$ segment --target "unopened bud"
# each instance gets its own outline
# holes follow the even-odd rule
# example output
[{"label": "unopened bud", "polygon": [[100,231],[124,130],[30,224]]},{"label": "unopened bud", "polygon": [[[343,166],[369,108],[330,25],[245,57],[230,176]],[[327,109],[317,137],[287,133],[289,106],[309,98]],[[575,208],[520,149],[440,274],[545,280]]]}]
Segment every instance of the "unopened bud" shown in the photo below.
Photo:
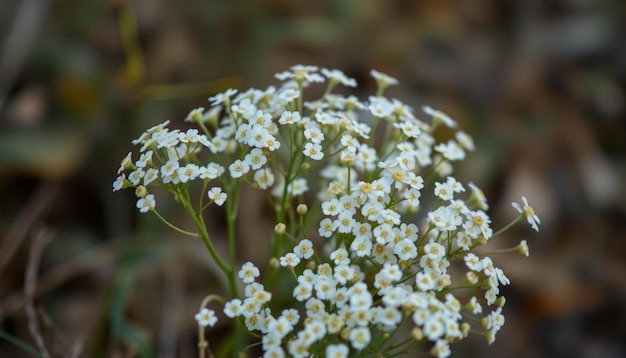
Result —
[{"label": "unopened bud", "polygon": [[461,331],[462,332],[464,337],[467,337],[471,328],[471,325],[467,322],[463,322],[460,327]]},{"label": "unopened bud", "polygon": [[281,235],[285,233],[286,232],[286,228],[285,224],[281,223],[277,223],[279,224],[276,224],[274,229],[275,233]]},{"label": "unopened bud", "polygon": [[348,340],[350,331],[350,328],[346,328],[348,327],[344,328],[343,328],[340,333],[340,337],[344,340]]},{"label": "unopened bud", "polygon": [[466,278],[469,283],[473,285],[477,283],[478,281],[478,276],[475,272],[471,271],[470,271],[466,273]]},{"label": "unopened bud", "polygon": [[272,257],[269,262],[270,266],[273,268],[279,268],[280,266],[280,262],[278,258]]},{"label": "unopened bud", "polygon": [[296,210],[299,215],[303,215],[307,213],[308,209],[308,206],[305,204],[299,204],[296,209]]},{"label": "unopened bud", "polygon": [[504,307],[504,306],[506,303],[506,298],[504,296],[501,296],[495,301],[495,305],[499,307]]},{"label": "unopened bud", "polygon": [[421,328],[417,327],[416,327],[411,330],[411,335],[415,340],[419,341],[423,339],[424,337],[423,331]]},{"label": "unopened bud", "polygon": [[135,194],[138,198],[142,198],[148,194],[146,187],[142,185],[140,185],[136,187]]},{"label": "unopened bud", "polygon": [[516,252],[522,254],[527,257],[529,256],[529,247],[526,240],[522,240],[519,245],[515,247]]}]

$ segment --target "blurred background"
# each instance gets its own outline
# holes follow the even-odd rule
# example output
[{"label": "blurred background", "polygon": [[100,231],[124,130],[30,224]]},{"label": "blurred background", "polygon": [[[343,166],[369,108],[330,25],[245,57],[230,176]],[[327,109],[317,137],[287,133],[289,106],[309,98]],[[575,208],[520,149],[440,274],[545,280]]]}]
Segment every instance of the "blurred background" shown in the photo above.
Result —
[{"label": "blurred background", "polygon": [[[28,357],[40,338],[52,356],[125,356],[196,357],[197,329],[192,315],[217,279],[202,243],[179,236],[152,217],[137,213],[133,191],[110,192],[121,159],[133,148],[130,142],[150,126],[170,119],[178,126],[191,108],[208,105],[207,97],[231,87],[242,89],[276,84],[273,74],[299,63],[339,69],[358,80],[361,99],[374,92],[374,84],[367,74],[372,67],[400,79],[401,85],[386,92],[417,108],[426,103],[451,115],[479,146],[457,170],[457,178],[480,185],[490,201],[494,229],[502,227],[517,214],[509,204],[525,195],[542,220],[538,234],[522,223],[497,240],[502,247],[515,246],[520,239],[528,240],[531,257],[503,256],[494,259],[513,281],[504,291],[506,324],[491,347],[478,338],[453,348],[454,357],[626,357],[626,113],[626,4],[621,0],[412,1],[336,0],[305,1],[283,0],[78,1],[2,0],[0,14],[0,357]],[[242,236],[241,254],[255,255],[254,235]],[[173,206],[166,216],[179,223]],[[252,202],[243,215],[252,215],[256,206]],[[31,336],[32,327],[41,333],[39,338]]]}]

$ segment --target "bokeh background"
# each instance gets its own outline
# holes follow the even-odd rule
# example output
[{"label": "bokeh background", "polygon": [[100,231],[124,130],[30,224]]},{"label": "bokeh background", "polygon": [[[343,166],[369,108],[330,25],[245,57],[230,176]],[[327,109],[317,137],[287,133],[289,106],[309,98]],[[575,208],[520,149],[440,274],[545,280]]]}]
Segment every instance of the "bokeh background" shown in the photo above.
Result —
[{"label": "bokeh background", "polygon": [[[375,89],[367,74],[372,67],[398,78],[402,84],[387,91],[418,109],[425,103],[449,113],[477,141],[478,149],[457,170],[457,178],[481,185],[489,199],[495,229],[504,225],[516,214],[509,204],[525,195],[543,221],[538,234],[521,224],[500,239],[502,246],[514,246],[520,238],[529,240],[531,257],[502,256],[495,259],[513,281],[504,291],[506,324],[491,348],[482,340],[470,340],[452,351],[454,357],[626,357],[626,110],[626,3],[620,0],[465,0],[415,1],[333,0],[313,1],[279,0],[82,1],[2,0],[0,12],[0,357],[29,356],[36,343],[28,328],[29,317],[36,317],[43,341],[52,356],[127,357],[131,356],[196,357],[197,329],[192,315],[216,281],[208,255],[199,243],[177,235],[155,219],[136,211],[132,192],[111,193],[119,162],[132,147],[130,141],[151,125],[170,119],[179,125],[191,108],[207,105],[207,97],[231,87],[242,89],[276,84],[273,74],[298,63],[341,69],[359,82],[362,99]],[[254,236],[257,205],[251,202],[243,213],[249,233],[240,238],[241,254],[254,257],[260,247]]]}]

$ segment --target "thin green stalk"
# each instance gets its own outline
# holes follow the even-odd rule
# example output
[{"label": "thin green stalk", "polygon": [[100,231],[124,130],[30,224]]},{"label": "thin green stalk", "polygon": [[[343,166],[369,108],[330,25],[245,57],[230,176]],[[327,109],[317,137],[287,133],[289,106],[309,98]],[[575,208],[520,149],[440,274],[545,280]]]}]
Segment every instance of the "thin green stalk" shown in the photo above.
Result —
[{"label": "thin green stalk", "polygon": [[201,214],[196,213],[189,203],[183,201],[183,206],[196,225],[205,244],[211,255],[218,265],[223,272],[228,276],[234,270],[230,267],[221,259],[219,254],[215,248],[209,235],[204,224]]},{"label": "thin green stalk", "polygon": [[176,226],[168,221],[155,210],[157,209],[153,209],[152,212],[164,223],[171,228],[180,233],[186,235],[194,237],[199,237],[200,235],[199,234],[184,230]]},{"label": "thin green stalk", "polygon": [[492,235],[490,239],[492,239],[504,232],[523,219],[525,215],[522,213],[510,223]]},{"label": "thin green stalk", "polygon": [[[241,184],[237,182],[233,184],[232,190],[228,191],[234,195],[226,201],[227,221],[227,231],[229,252],[229,256],[231,267],[235,267],[237,263],[236,246],[236,221],[238,212],[241,190]],[[229,279],[231,282],[231,293],[233,298],[238,296],[238,292],[235,280],[234,270],[233,269]]]},{"label": "thin green stalk", "polygon": [[[227,231],[230,263],[233,268],[228,274],[228,278],[231,291],[231,296],[234,298],[238,297],[238,291],[237,287],[234,267],[237,265],[236,244],[236,222],[238,214],[238,210],[240,201],[241,187],[241,182],[237,181],[231,183],[231,185],[228,191],[232,196],[226,200],[226,207]],[[233,358],[237,358],[241,350],[243,344],[244,332],[238,324],[232,324],[232,340],[233,348],[231,353]]]}]

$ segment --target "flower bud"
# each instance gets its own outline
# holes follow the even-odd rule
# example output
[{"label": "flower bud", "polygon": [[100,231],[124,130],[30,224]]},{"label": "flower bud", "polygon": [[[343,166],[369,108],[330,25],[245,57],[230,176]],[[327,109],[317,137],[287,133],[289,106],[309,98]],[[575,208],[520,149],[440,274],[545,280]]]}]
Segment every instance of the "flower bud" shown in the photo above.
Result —
[{"label": "flower bud", "polygon": [[273,268],[279,268],[280,266],[280,262],[278,258],[272,257],[269,262],[270,266]]},{"label": "flower bud", "polygon": [[308,209],[308,206],[305,204],[299,204],[296,209],[296,210],[299,215],[303,215],[307,213]]},{"label": "flower bud", "polygon": [[471,328],[471,325],[467,322],[463,322],[460,327],[461,331],[462,332],[464,337],[467,337]]},{"label": "flower bud", "polygon": [[466,273],[466,278],[469,283],[473,285],[477,283],[478,281],[478,276],[475,272],[471,271],[470,271]]},{"label": "flower bud", "polygon": [[344,328],[343,328],[340,333],[340,337],[344,340],[348,340],[349,338],[350,328],[346,328],[348,327]]},{"label": "flower bud", "polygon": [[494,341],[495,343],[495,332],[494,330],[490,330],[485,333],[485,338],[486,338],[489,345],[491,345]]},{"label": "flower bud", "polygon": [[423,331],[421,328],[417,327],[416,327],[411,330],[411,335],[415,340],[419,341],[423,339],[424,337]]},{"label": "flower bud", "polygon": [[148,192],[145,186],[141,185],[138,185],[135,191],[135,195],[139,198],[141,198],[148,194]]},{"label": "flower bud", "polygon": [[500,296],[495,302],[495,305],[499,307],[503,307],[506,303],[506,298],[504,296]]},{"label": "flower bud", "polygon": [[519,245],[515,247],[515,251],[527,257],[529,256],[529,248],[526,240],[522,240]]},{"label": "flower bud", "polygon": [[285,224],[281,223],[277,223],[279,224],[276,224],[274,229],[275,233],[280,235],[285,234],[286,230],[286,228]]}]

